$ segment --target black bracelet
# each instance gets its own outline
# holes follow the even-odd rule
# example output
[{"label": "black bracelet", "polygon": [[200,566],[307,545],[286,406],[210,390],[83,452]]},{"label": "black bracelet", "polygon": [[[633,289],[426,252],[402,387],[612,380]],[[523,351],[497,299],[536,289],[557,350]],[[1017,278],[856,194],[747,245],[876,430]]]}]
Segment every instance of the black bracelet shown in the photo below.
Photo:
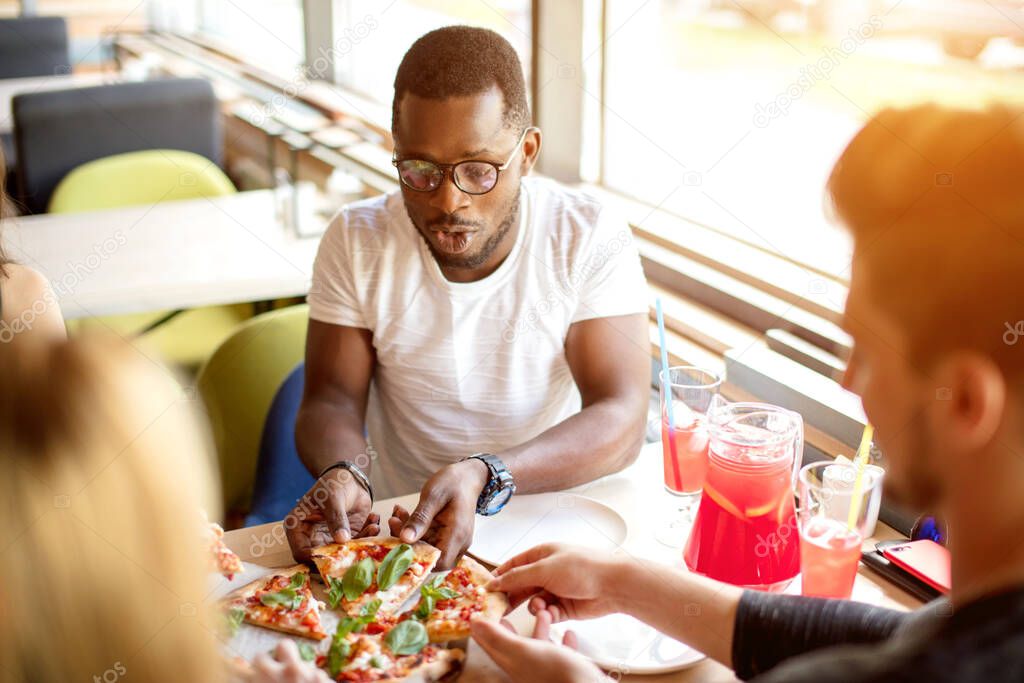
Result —
[{"label": "black bracelet", "polygon": [[339,468],[344,469],[350,472],[360,486],[365,489],[369,495],[371,500],[371,505],[374,501],[374,494],[371,483],[365,473],[355,464],[349,461],[340,461],[329,466],[322,471],[317,478],[318,480],[331,471]]}]

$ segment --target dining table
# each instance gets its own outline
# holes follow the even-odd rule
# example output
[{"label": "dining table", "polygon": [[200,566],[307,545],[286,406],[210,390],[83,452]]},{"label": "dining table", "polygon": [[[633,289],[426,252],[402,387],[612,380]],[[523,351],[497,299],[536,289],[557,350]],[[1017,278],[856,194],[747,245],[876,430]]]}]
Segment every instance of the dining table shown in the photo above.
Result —
[{"label": "dining table", "polygon": [[[323,199],[311,183],[304,181],[292,187],[241,192],[233,194],[71,213],[22,216],[4,222],[4,243],[12,259],[41,271],[50,281],[65,319],[171,310],[303,296],[309,293],[314,260],[322,233],[331,218],[321,207]],[[291,198],[298,198],[293,212]]]},{"label": "dining table", "polygon": [[[581,501],[595,501],[616,511],[626,523],[625,539],[610,550],[642,560],[667,564],[686,572],[680,549],[664,545],[656,539],[657,530],[675,505],[675,498],[667,493],[663,484],[661,443],[654,442],[645,444],[634,462],[623,470],[554,495],[516,496],[520,509],[526,507],[539,520],[556,511],[563,514]],[[295,565],[281,521],[256,526],[231,530],[225,534],[225,542],[247,565],[270,569]],[[728,666],[707,658],[682,670],[644,675],[629,671],[628,663],[613,673],[613,678],[628,681],[673,681],[692,683],[706,683],[738,680]],[[908,610],[921,606],[921,601],[860,565],[852,598],[895,609]],[[508,680],[481,648],[470,640],[464,668],[459,680],[465,683]],[[418,492],[402,496],[375,501],[372,508],[386,521],[396,503],[411,511],[418,501]],[[532,632],[533,618],[523,604],[510,611],[507,620],[521,633]],[[876,541],[903,538],[898,532],[879,521],[872,538],[865,540],[864,549],[873,548]],[[497,540],[506,555],[525,550],[520,533],[506,539],[487,539],[491,548]],[[489,526],[478,523],[471,553]]]}]

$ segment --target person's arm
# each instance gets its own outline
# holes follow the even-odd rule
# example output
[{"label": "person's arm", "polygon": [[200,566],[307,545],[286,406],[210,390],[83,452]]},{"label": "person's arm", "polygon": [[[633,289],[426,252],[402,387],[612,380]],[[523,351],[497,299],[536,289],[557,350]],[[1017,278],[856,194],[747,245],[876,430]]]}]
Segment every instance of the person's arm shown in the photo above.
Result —
[{"label": "person's arm", "polygon": [[[296,445],[300,458],[313,475],[317,476],[327,468],[343,460],[353,463],[368,474],[371,460],[364,435],[364,424],[369,387],[376,361],[371,332],[365,329],[330,324],[311,319],[308,326],[304,392],[296,423]],[[336,468],[323,475],[299,502],[286,520],[286,533],[295,558],[300,561],[308,561],[310,548],[326,543],[348,541],[367,520],[371,503],[369,493],[347,470]]]},{"label": "person's arm", "polygon": [[529,599],[530,612],[548,611],[556,620],[592,618],[615,612],[625,612],[675,639],[688,644],[734,670],[744,680],[767,670],[787,658],[831,645],[875,642],[889,637],[905,617],[904,613],[859,603],[748,591],[669,566],[640,560],[624,555],[609,557],[584,549],[558,545],[543,545],[524,552],[496,569],[497,577],[487,589],[507,592],[512,606]]},{"label": "person's arm", "polygon": [[846,600],[833,600],[745,591],[740,599],[736,613],[731,656],[732,666],[739,678],[746,680],[770,670],[784,660],[822,648],[838,645],[855,645],[881,642],[891,636],[909,614],[898,611]]},{"label": "person's arm", "polygon": [[650,347],[647,316],[638,314],[605,318],[596,318],[574,323],[569,329],[565,344],[566,358],[582,399],[581,411],[526,442],[497,454],[513,473],[518,493],[535,493],[565,489],[619,471],[634,461],[642,447],[650,392]]},{"label": "person's arm", "polygon": [[[646,315],[637,314],[584,320],[570,326],[565,345],[566,359],[582,397],[582,410],[532,439],[496,454],[512,473],[518,493],[534,493],[564,489],[619,470],[634,461],[642,445],[649,396],[650,356]],[[423,488],[417,508],[410,514],[397,507],[391,523],[392,532],[408,543],[423,538],[443,549],[439,567],[450,567],[471,542],[477,498],[487,481],[488,469],[476,459],[451,464],[434,475]]]}]

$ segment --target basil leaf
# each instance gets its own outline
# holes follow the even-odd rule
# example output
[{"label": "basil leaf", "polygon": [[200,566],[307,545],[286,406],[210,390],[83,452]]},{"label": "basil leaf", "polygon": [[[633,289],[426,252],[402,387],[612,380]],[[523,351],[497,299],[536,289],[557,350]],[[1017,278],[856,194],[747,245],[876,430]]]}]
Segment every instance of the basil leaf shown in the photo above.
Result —
[{"label": "basil leaf", "polygon": [[344,594],[347,600],[352,601],[357,599],[368,589],[372,582],[375,565],[372,558],[366,557],[349,567],[343,577],[342,581]]},{"label": "basil leaf", "polygon": [[336,627],[335,638],[337,640],[343,639],[348,634],[362,630],[364,623],[361,618],[350,617],[346,616],[341,619]]},{"label": "basil leaf", "polygon": [[350,643],[342,637],[341,639],[335,638],[332,643],[328,652],[327,659],[328,671],[332,678],[337,678],[340,674],[348,659],[350,652]]},{"label": "basil leaf", "polygon": [[387,633],[384,639],[387,646],[394,654],[401,655],[418,654],[428,643],[428,635],[425,627],[419,621],[407,620],[399,623]]},{"label": "basil leaf", "polygon": [[369,623],[374,620],[382,604],[381,599],[377,598],[364,605],[361,610],[361,618],[369,621],[364,621],[364,623]]},{"label": "basil leaf", "polygon": [[232,608],[226,613],[227,621],[228,631],[231,636],[234,636],[237,632],[244,620],[245,614],[245,610],[241,608]]},{"label": "basil leaf", "polygon": [[301,573],[294,574],[289,585],[289,588],[296,590],[300,589],[306,584],[307,574],[300,572]]},{"label": "basil leaf", "polygon": [[452,589],[445,587],[440,587],[434,591],[434,595],[437,599],[442,600],[446,600],[455,598],[459,596],[458,592]]},{"label": "basil leaf", "polygon": [[336,609],[344,595],[342,580],[332,577],[327,577],[328,589],[327,594],[329,606]]},{"label": "basil leaf", "polygon": [[392,549],[380,564],[377,573],[377,583],[380,590],[387,590],[395,584],[408,569],[414,557],[412,546],[403,543]]},{"label": "basil leaf", "polygon": [[314,661],[316,657],[316,653],[315,649],[311,644],[303,642],[299,644],[299,653],[302,660],[309,662]]},{"label": "basil leaf", "polygon": [[427,619],[433,610],[435,605],[435,599],[432,593],[427,592],[423,593],[419,604],[414,615],[417,618],[423,620]]},{"label": "basil leaf", "polygon": [[387,667],[387,660],[379,655],[373,655],[369,661],[369,667],[381,669]]},{"label": "basil leaf", "polygon": [[272,607],[283,607],[287,609],[298,609],[303,600],[302,594],[297,594],[295,590],[290,587],[277,592],[265,593],[260,596],[260,602],[264,605]]}]

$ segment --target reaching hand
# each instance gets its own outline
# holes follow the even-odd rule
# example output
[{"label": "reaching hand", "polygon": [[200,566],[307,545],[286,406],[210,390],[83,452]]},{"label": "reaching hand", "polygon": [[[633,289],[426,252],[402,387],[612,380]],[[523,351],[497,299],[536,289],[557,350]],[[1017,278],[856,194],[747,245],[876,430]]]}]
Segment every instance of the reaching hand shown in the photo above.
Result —
[{"label": "reaching hand", "polygon": [[371,518],[370,508],[371,502],[369,494],[348,471],[342,468],[335,468],[324,474],[299,501],[284,521],[285,532],[294,557],[299,562],[309,562],[312,548],[331,543],[342,543],[352,539],[354,529],[359,531],[359,535],[372,535],[365,532],[379,522],[379,518]]},{"label": "reaching hand", "polygon": [[529,609],[534,615],[547,610],[554,620],[594,618],[618,611],[614,588],[617,581],[626,580],[616,558],[601,556],[589,550],[556,544],[544,544],[535,547],[509,560],[495,570],[496,577],[488,586],[488,590],[507,592],[512,608],[530,597]]},{"label": "reaching hand", "polygon": [[436,568],[440,570],[451,568],[472,542],[477,501],[487,480],[488,472],[485,464],[475,458],[446,466],[430,478],[423,487],[417,507],[410,513],[397,505],[389,523],[392,534],[408,544],[422,539],[443,551]]},{"label": "reaching hand", "polygon": [[471,627],[473,639],[487,652],[498,666],[516,683],[531,683],[538,680],[562,683],[603,683],[610,680],[601,670],[576,652],[576,637],[571,631],[567,632],[561,646],[550,641],[551,614],[545,610],[537,612],[535,628],[532,639],[517,635],[511,625],[503,621],[501,625],[482,619],[473,620]]},{"label": "reaching hand", "polygon": [[251,670],[244,679],[249,683],[329,683],[329,679],[324,672],[311,664],[302,660],[294,641],[290,640],[283,640],[277,645],[272,657],[266,654],[259,654],[253,661]]}]

